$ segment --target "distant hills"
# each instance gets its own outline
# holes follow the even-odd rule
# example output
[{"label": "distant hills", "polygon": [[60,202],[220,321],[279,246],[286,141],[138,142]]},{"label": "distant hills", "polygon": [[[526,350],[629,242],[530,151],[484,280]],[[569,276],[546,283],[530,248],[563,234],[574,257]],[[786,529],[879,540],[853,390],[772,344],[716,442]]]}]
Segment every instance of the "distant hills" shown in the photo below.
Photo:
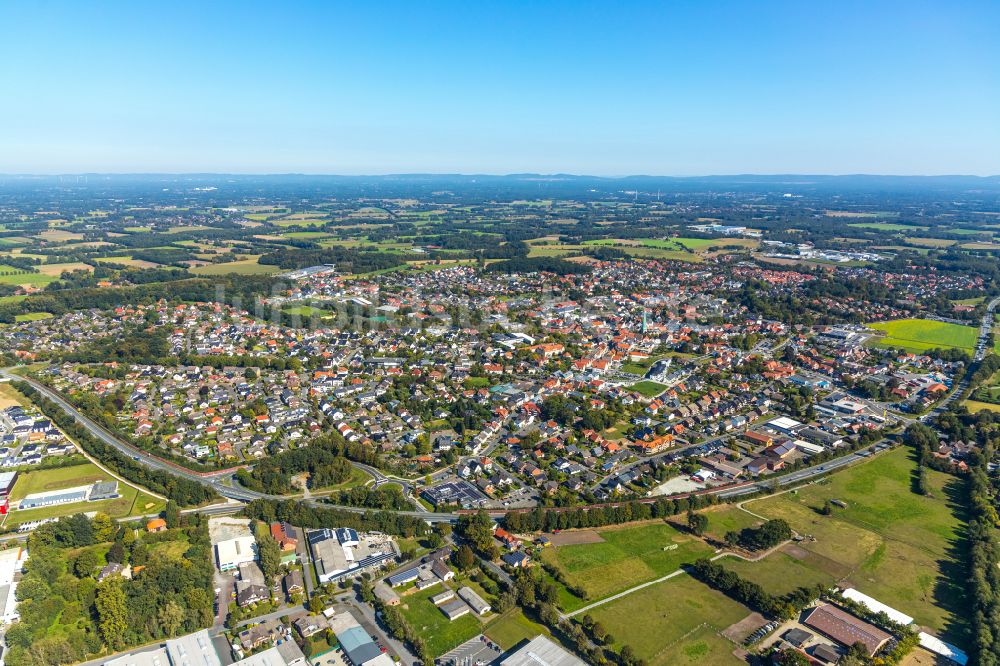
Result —
[{"label": "distant hills", "polygon": [[977,176],[955,175],[932,176],[779,174],[771,175],[748,174],[682,177],[635,175],[620,177],[605,177],[565,174],[519,174],[497,175],[469,174],[402,174],[359,176],[290,174],[255,175],[194,173],[190,174],[79,174],[57,175],[0,175],[0,190],[53,189],[149,191],[180,190],[194,191],[198,188],[215,188],[232,193],[254,189],[277,191],[329,192],[353,196],[399,196],[408,193],[425,195],[445,191],[460,195],[538,198],[579,196],[584,198],[638,191],[642,194],[693,192],[747,192],[827,195],[836,192],[881,193],[966,193],[1000,194],[1000,176]]}]

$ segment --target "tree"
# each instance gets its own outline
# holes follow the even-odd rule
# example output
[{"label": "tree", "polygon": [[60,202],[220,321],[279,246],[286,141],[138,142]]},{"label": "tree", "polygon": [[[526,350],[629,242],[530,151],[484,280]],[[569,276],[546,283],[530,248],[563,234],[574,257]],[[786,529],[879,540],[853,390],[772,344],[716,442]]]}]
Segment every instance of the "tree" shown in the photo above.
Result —
[{"label": "tree", "polygon": [[109,563],[113,562],[121,564],[125,562],[125,550],[123,545],[121,542],[117,541],[112,544],[107,554],[106,558]]},{"label": "tree", "polygon": [[180,524],[180,512],[179,507],[176,502],[169,499],[165,507],[164,516],[165,521],[168,528],[177,528]]},{"label": "tree", "polygon": [[458,550],[455,555],[455,563],[458,568],[463,571],[466,571],[472,568],[475,564],[475,555],[471,548],[464,543]]},{"label": "tree", "polygon": [[77,558],[74,564],[74,573],[78,578],[82,578],[92,576],[98,563],[98,558],[96,553],[92,550],[84,550]]},{"label": "tree", "polygon": [[166,635],[169,637],[175,636],[183,624],[186,617],[186,611],[182,606],[173,600],[170,600],[161,608],[158,614],[158,620]]},{"label": "tree", "polygon": [[279,573],[281,562],[281,552],[276,540],[267,533],[266,534],[262,529],[257,538],[259,559],[261,569],[269,585]]},{"label": "tree", "polygon": [[98,512],[94,516],[92,520],[95,542],[102,543],[111,540],[114,535],[116,526],[108,515],[102,512]]},{"label": "tree", "polygon": [[308,606],[309,610],[313,613],[320,613],[323,609],[324,605],[322,599],[317,593],[310,598]]},{"label": "tree", "polygon": [[687,524],[690,531],[696,535],[701,536],[707,528],[709,522],[707,516],[689,510],[687,517]]},{"label": "tree", "polygon": [[99,620],[98,626],[101,636],[107,645],[115,651],[122,649],[126,644],[126,635],[129,625],[125,593],[122,587],[122,578],[113,576],[104,580],[98,585],[95,605]]},{"label": "tree", "polygon": [[791,648],[787,648],[774,654],[772,661],[781,666],[809,666],[811,662],[805,655],[797,650]]}]

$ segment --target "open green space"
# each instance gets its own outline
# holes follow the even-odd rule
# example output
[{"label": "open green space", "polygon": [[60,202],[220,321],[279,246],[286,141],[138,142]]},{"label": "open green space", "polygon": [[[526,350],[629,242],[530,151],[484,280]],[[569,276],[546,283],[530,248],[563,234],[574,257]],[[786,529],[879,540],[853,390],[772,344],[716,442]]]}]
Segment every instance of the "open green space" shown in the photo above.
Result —
[{"label": "open green space", "polygon": [[424,637],[431,653],[436,656],[442,655],[455,647],[479,634],[482,630],[482,624],[477,617],[470,613],[450,621],[439,608],[430,601],[431,597],[441,592],[446,588],[442,585],[437,585],[422,591],[415,591],[405,595],[399,608],[410,626],[420,635]]},{"label": "open green space", "polygon": [[995,404],[972,400],[967,400],[963,403],[970,412],[975,413],[983,410],[987,410],[993,412],[1000,412],[1000,404]]},{"label": "open green space", "polygon": [[[782,548],[782,552],[800,561],[795,567],[784,567],[790,586],[808,584],[813,578],[803,572],[812,568],[821,583],[822,574],[844,584],[848,584],[915,618],[917,623],[941,633],[944,639],[963,645],[965,628],[963,580],[959,572],[962,558],[960,501],[962,481],[941,472],[928,471],[929,496],[919,495],[912,490],[915,465],[908,450],[897,449],[790,493],[748,502],[745,507],[768,518],[783,518],[806,540]],[[841,500],[848,508],[834,508],[832,515],[824,516],[819,512],[827,500]],[[754,575],[766,581],[777,575],[777,564],[769,563]]]},{"label": "open green space", "polygon": [[[602,541],[547,548],[543,552],[542,557],[560,569],[571,586],[579,587],[586,591],[588,600],[597,600],[677,570],[681,565],[711,554],[713,549],[699,539],[681,532],[668,523],[659,521],[635,526],[607,528],[596,531]],[[560,605],[586,606],[584,601],[571,597],[576,603],[566,604],[566,598],[561,596]]]},{"label": "open green space", "polygon": [[638,392],[642,395],[648,398],[652,398],[657,396],[668,388],[666,385],[651,381],[645,380],[637,383],[628,388]]},{"label": "open green space", "polygon": [[517,609],[491,621],[483,632],[505,650],[511,649],[523,641],[531,639],[541,634],[547,636],[552,634],[547,627],[526,617],[521,610]]},{"label": "open green space", "polygon": [[884,336],[872,340],[877,346],[899,348],[918,353],[934,348],[954,348],[969,351],[974,349],[978,336],[978,331],[975,327],[924,319],[902,319],[868,324],[869,328],[885,332]]},{"label": "open green space", "polygon": [[53,317],[52,313],[44,312],[33,312],[22,314],[15,316],[15,322],[28,322],[48,319]]},{"label": "open green space", "polygon": [[651,666],[664,666],[681,663],[713,665],[742,663],[730,653],[737,647],[717,633],[745,618],[750,613],[748,609],[687,575],[683,574],[669,580],[640,590],[592,610],[589,614],[613,636],[617,646],[630,645],[638,657],[645,660]]},{"label": "open green space", "polygon": [[890,223],[852,223],[847,225],[851,227],[877,230],[882,231],[923,231],[929,228],[924,226]]},{"label": "open green space", "polygon": [[800,553],[795,551],[797,558],[780,550],[771,553],[762,560],[754,562],[732,557],[726,558],[720,562],[727,569],[733,571],[746,579],[758,584],[771,593],[779,595],[788,593],[799,587],[811,587],[818,584],[830,587],[836,582],[834,576]]},{"label": "open green space", "polygon": [[288,314],[309,317],[314,316],[329,315],[330,312],[322,309],[307,305],[297,305],[299,306],[289,307],[282,311]]},{"label": "open green space", "polygon": [[296,239],[308,239],[329,238],[332,236],[328,233],[317,231],[298,231],[294,232],[286,232],[282,234],[284,237]]},{"label": "open green space", "polygon": [[733,654],[733,650],[738,647],[719,633],[713,626],[707,625],[695,630],[657,655],[654,664],[701,666],[725,666],[746,663]]},{"label": "open green space", "polygon": [[277,266],[256,263],[258,259],[254,258],[225,263],[220,263],[208,264],[191,268],[189,272],[199,275],[217,275],[236,274],[247,275],[276,273],[281,269]]},{"label": "open green space", "polygon": [[0,265],[0,284],[17,285],[29,285],[35,287],[42,287],[57,280],[59,276],[48,275],[41,273],[31,272],[25,271],[11,267]]},{"label": "open green space", "polygon": [[[702,512],[708,518],[707,535],[719,541],[723,541],[727,532],[738,531],[747,527],[756,527],[762,522],[751,514],[732,504],[721,504]],[[676,516],[673,520],[679,524],[686,521],[686,516]]]}]

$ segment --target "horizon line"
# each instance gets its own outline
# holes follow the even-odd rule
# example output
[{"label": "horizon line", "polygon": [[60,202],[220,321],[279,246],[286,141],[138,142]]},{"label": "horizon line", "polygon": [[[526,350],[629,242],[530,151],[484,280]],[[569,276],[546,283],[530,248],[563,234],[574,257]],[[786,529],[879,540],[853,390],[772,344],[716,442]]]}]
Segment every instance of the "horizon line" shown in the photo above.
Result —
[{"label": "horizon line", "polygon": [[584,173],[558,172],[545,173],[539,172],[513,172],[499,173],[477,172],[451,172],[417,171],[351,174],[347,173],[287,171],[264,172],[197,171],[83,171],[77,172],[28,173],[0,172],[0,178],[110,177],[131,176],[174,176],[255,177],[287,177],[292,176],[313,177],[350,178],[431,177],[498,178],[527,177],[556,178],[589,178],[607,180],[621,180],[633,178],[693,179],[708,178],[743,178],[754,177],[777,178],[781,177],[812,178],[963,178],[988,179],[1000,178],[1000,173],[986,175],[955,173],[927,174],[879,173],[858,172],[838,173],[781,172],[765,173],[746,172],[740,173],[716,173],[688,175],[652,174],[600,175]]}]

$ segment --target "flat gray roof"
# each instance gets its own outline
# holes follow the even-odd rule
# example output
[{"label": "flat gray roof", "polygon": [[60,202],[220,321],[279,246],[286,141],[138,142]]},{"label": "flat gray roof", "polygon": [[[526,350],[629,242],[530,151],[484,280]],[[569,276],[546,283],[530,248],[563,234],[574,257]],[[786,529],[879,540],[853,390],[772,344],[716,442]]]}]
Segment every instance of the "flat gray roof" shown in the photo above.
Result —
[{"label": "flat gray roof", "polygon": [[586,666],[586,662],[580,659],[543,635],[539,635],[500,663],[500,666]]}]

